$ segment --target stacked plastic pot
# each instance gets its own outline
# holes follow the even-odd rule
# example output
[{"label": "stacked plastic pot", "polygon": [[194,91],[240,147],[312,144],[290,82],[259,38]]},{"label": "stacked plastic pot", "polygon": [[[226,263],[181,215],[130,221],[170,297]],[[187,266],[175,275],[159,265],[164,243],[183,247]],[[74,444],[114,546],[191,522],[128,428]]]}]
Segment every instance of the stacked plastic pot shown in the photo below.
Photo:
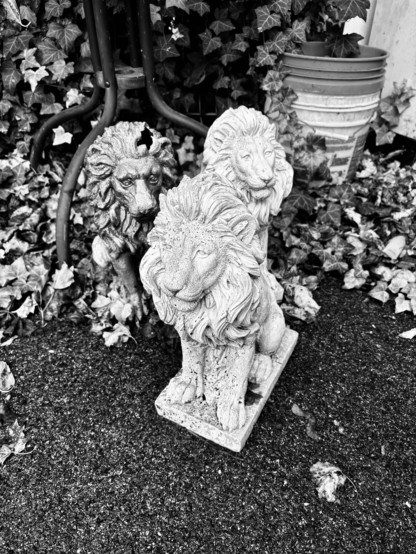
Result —
[{"label": "stacked plastic pot", "polygon": [[387,52],[378,48],[361,45],[359,57],[349,58],[332,58],[327,56],[324,42],[311,42],[303,44],[303,54],[285,54],[283,58],[284,70],[288,73],[284,83],[295,91],[298,97],[293,105],[300,121],[304,124],[306,131],[312,129],[319,135],[325,137],[331,173],[338,174],[341,180],[353,176],[363,151],[371,120],[378,106],[384,81]]}]

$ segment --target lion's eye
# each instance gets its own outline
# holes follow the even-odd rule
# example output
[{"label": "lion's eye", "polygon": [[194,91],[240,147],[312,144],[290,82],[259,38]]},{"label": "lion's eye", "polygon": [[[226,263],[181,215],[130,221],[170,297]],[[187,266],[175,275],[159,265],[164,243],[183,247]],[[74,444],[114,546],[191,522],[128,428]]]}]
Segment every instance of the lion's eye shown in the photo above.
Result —
[{"label": "lion's eye", "polygon": [[151,184],[155,184],[159,182],[159,180],[158,176],[154,175],[150,175],[148,179],[148,182]]},{"label": "lion's eye", "polygon": [[266,150],[268,151],[264,151],[266,152],[264,153],[266,157],[269,157],[273,155],[273,151],[269,150]]},{"label": "lion's eye", "polygon": [[246,160],[250,159],[251,155],[248,153],[244,154],[240,154],[242,155],[240,157],[245,160]]},{"label": "lion's eye", "polygon": [[129,188],[133,186],[133,180],[128,178],[129,179],[124,179],[121,183],[124,188]]},{"label": "lion's eye", "polygon": [[196,253],[196,255],[200,258],[205,258],[209,256],[210,256],[211,253],[204,250],[198,250]]}]

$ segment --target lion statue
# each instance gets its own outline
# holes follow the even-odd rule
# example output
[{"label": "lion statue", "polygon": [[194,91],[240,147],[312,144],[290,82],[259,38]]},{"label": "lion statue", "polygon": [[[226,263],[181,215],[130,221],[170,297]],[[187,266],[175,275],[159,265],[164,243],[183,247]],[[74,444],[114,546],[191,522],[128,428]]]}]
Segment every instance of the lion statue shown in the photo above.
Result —
[{"label": "lion statue", "polygon": [[161,209],[155,220],[155,226],[148,236],[150,247],[142,259],[140,273],[144,288],[151,293],[161,320],[175,326],[181,340],[183,360],[181,372],[171,380],[166,395],[172,403],[185,403],[201,398],[215,407],[217,419],[223,429],[230,431],[243,427],[246,417],[244,401],[248,380],[258,381],[268,376],[272,369],[271,356],[279,346],[285,330],[284,317],[274,297],[264,263],[265,254],[258,239],[258,223],[224,180],[213,172],[204,172],[192,179],[184,178],[179,186],[161,197]]},{"label": "lion statue", "polygon": [[277,214],[283,200],[291,192],[293,177],[293,169],[286,160],[285,152],[282,146],[276,141],[276,126],[264,115],[255,109],[241,106],[236,109],[231,108],[227,110],[213,123],[208,132],[204,148],[203,160],[205,168],[213,168],[217,172],[227,178],[248,207],[249,211],[256,217],[259,224],[259,231],[262,247],[267,251],[267,230],[270,217]]},{"label": "lion statue", "polygon": [[146,238],[159,207],[159,195],[162,189],[167,189],[174,184],[174,174],[175,160],[170,140],[166,138],[143,122],[120,122],[115,125],[107,128],[101,137],[97,138],[88,150],[85,159],[87,175],[87,185],[92,205],[95,209],[94,217],[98,232],[92,244],[93,259],[99,266],[104,267],[112,264],[128,291],[130,300],[136,312],[136,316],[140,320],[146,308],[143,302],[134,257],[146,243]]}]

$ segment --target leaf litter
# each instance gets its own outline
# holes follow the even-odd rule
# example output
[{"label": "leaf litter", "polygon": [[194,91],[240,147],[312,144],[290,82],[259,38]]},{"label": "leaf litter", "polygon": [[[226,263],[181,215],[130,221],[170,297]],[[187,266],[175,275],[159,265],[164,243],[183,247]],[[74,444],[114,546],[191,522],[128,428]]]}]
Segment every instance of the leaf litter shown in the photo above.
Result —
[{"label": "leaf litter", "polygon": [[334,502],[338,503],[340,502],[335,495],[337,488],[344,485],[347,478],[343,473],[339,467],[327,462],[316,462],[310,469],[313,479],[317,485],[318,497],[326,499],[329,502]]}]

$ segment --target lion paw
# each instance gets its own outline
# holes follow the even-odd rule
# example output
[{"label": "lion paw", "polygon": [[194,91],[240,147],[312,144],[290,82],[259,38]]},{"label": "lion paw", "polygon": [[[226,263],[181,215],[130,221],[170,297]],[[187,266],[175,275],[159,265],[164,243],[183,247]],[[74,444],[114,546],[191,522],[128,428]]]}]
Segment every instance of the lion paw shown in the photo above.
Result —
[{"label": "lion paw", "polygon": [[198,386],[197,380],[190,378],[184,378],[180,376],[172,378],[167,388],[167,392],[166,393],[169,400],[173,403],[183,404],[188,403],[192,401],[196,398],[201,397],[203,393],[202,387]]},{"label": "lion paw", "polygon": [[260,383],[265,381],[269,378],[271,374],[273,369],[272,360],[270,356],[259,353],[255,355],[252,367],[249,376],[248,380],[253,383]]},{"label": "lion paw", "polygon": [[231,398],[227,390],[219,398],[217,406],[217,417],[222,427],[226,431],[233,431],[242,428],[246,421],[246,412],[243,398]]}]

